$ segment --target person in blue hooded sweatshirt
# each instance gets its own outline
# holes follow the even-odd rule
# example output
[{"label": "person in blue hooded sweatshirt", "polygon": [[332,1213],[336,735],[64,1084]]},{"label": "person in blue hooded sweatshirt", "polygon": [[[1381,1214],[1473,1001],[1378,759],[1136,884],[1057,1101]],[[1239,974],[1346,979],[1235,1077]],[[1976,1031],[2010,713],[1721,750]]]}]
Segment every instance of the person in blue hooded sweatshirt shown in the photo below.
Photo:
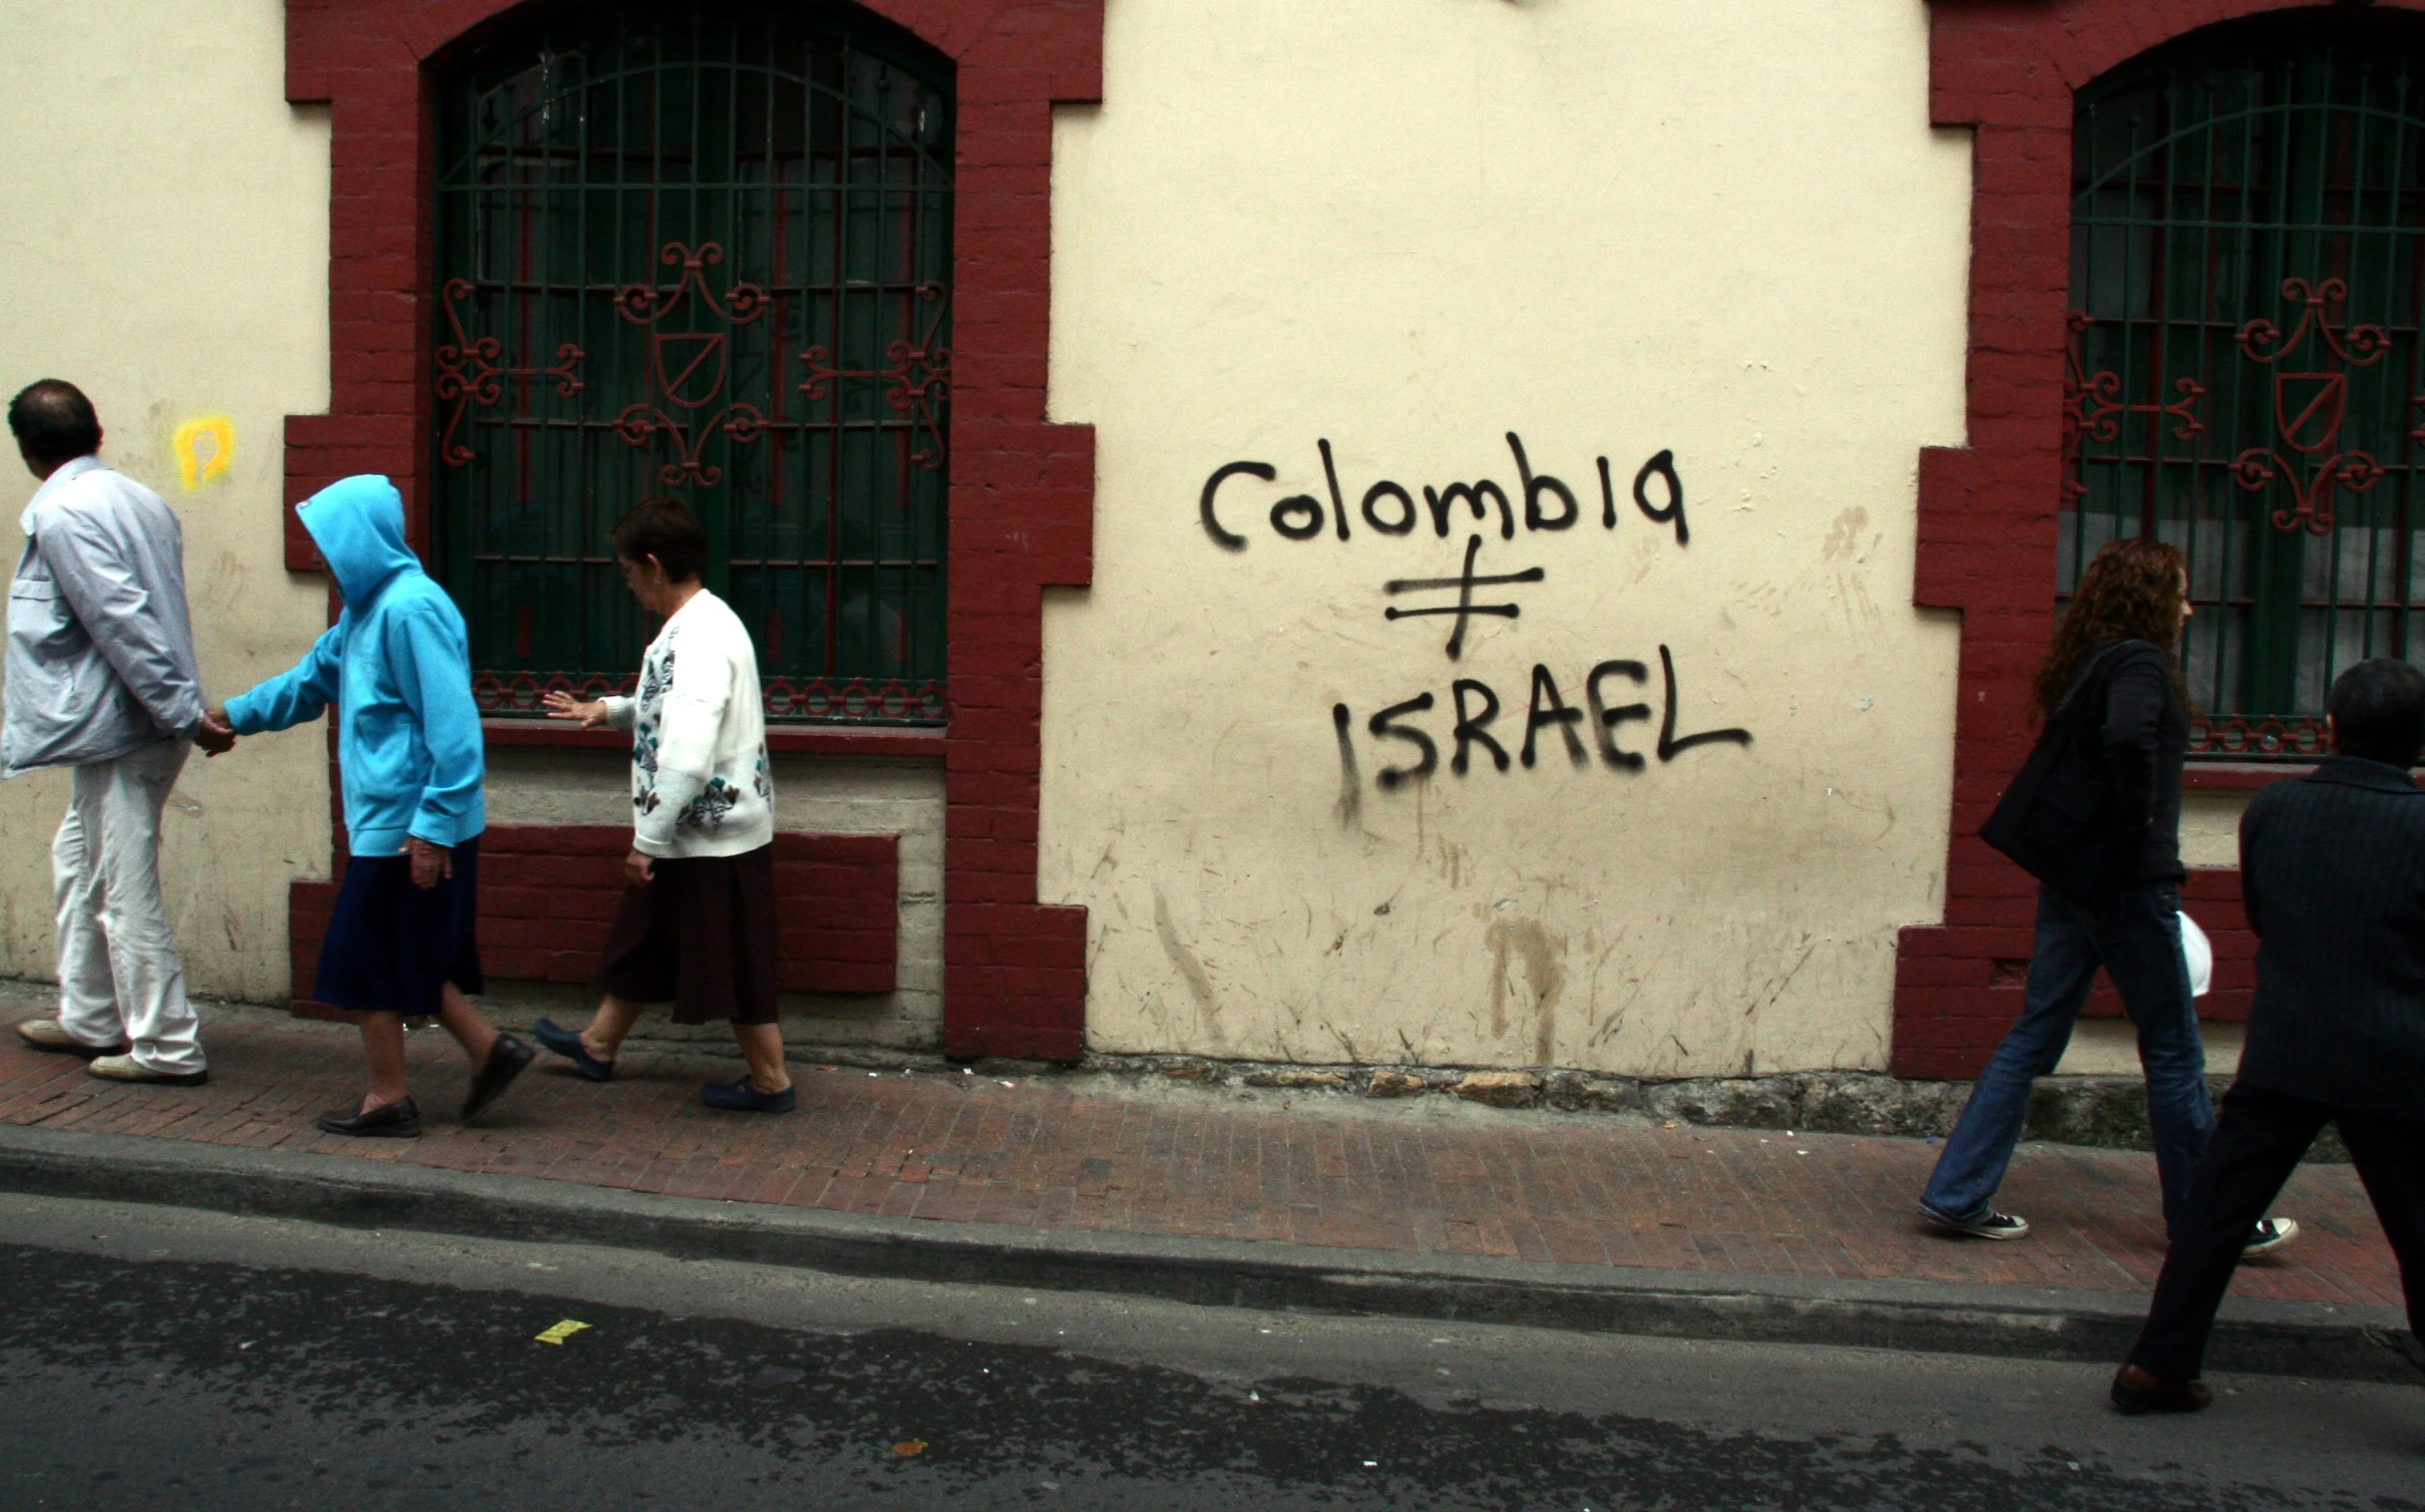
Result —
[{"label": "person in blue hooded sweatshirt", "polygon": [[472,693],[466,626],[453,600],[426,574],[405,542],[402,498],[384,476],[358,476],[335,483],[299,507],[298,516],[336,579],[344,610],[296,666],[211,710],[208,723],[239,736],[279,730],[313,719],[332,704],[339,710],[339,758],[349,859],[319,958],[313,997],[357,1013],[371,1084],[357,1106],[320,1115],[319,1129],[349,1136],[413,1137],[421,1123],[406,1081],[403,1020],[434,1015],[462,1045],[475,1069],[462,1115],[467,1121],[502,1093],[535,1056],[530,1046],[493,1028],[465,997],[484,988],[475,931],[478,839],[485,827],[483,738]]}]

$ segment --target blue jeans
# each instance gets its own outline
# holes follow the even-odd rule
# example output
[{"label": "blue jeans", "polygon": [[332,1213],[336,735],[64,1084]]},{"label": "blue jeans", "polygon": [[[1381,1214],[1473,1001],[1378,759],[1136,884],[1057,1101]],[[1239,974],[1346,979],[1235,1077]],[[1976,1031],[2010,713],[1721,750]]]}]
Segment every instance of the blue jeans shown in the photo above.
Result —
[{"label": "blue jeans", "polygon": [[2216,1125],[2180,933],[2178,892],[2170,883],[2133,887],[2110,907],[2094,916],[2041,888],[2034,944],[2022,1010],[1976,1083],[1925,1189],[1920,1206],[1930,1215],[1961,1223],[1987,1213],[2023,1131],[2034,1079],[2051,1073],[2061,1059],[2101,964],[2111,978],[2135,1027],[2146,1082],[2168,1234],[2184,1210],[2189,1183]]}]

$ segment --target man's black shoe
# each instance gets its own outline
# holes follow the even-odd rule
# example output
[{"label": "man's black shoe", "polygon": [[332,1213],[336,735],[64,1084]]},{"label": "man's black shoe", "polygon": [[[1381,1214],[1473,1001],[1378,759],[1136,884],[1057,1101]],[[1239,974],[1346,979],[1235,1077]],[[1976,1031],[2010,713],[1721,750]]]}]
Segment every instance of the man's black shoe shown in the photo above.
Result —
[{"label": "man's black shoe", "polygon": [[2127,1416],[2153,1412],[2193,1412],[2204,1409],[2212,1401],[2212,1389],[2200,1381],[2161,1377],[2137,1365],[2126,1363],[2118,1370],[2109,1393],[2115,1406]]}]

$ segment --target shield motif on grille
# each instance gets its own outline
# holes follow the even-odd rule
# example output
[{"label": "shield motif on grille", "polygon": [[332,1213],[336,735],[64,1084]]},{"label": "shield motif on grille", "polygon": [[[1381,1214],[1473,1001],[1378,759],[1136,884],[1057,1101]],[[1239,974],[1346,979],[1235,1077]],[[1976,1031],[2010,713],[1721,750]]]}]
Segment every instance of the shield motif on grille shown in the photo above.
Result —
[{"label": "shield motif on grille", "polygon": [[721,394],[726,378],[727,350],[723,333],[656,333],[652,338],[655,373],[660,391],[671,404],[693,411],[709,405]]},{"label": "shield motif on grille", "polygon": [[2274,387],[2277,426],[2283,442],[2298,451],[2311,454],[2326,451],[2336,444],[2345,416],[2347,385],[2345,375],[2337,373],[2276,373]]}]

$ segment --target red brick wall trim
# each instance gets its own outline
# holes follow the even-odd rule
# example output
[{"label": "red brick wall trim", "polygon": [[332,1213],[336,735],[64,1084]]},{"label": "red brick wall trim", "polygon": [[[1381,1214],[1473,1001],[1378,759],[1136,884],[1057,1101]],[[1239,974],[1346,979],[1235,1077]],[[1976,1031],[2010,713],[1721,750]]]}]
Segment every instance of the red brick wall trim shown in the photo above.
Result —
[{"label": "red brick wall trim", "polygon": [[[769,726],[765,738],[772,753],[853,756],[900,756],[942,759],[948,736],[941,728],[858,728],[819,725]],[[488,746],[630,750],[631,736],[615,730],[585,730],[573,725],[517,719],[483,720],[484,737]]]},{"label": "red brick wall trim", "polygon": [[[629,848],[629,831],[619,827],[497,826],[482,836],[478,918],[484,966],[491,981],[593,982],[601,951],[623,891],[622,864]],[[898,954],[898,840],[893,835],[820,835],[793,833],[776,836],[774,854],[780,932],[777,949],[777,985],[786,992],[879,993],[894,989]],[[290,889],[290,937],[294,943],[293,993],[298,1007],[331,1011],[308,1001],[318,956],[338,888],[335,883],[296,883]]]},{"label": "red brick wall trim", "polygon": [[[1100,99],[1101,0],[862,0],[865,6],[955,61],[958,117],[948,637],[952,721],[941,743],[946,773],[945,1051],[1073,1059],[1083,1052],[1085,912],[1036,902],[1042,588],[1090,581],[1093,470],[1092,429],[1046,423],[1044,412],[1049,287],[1051,107]],[[292,569],[317,566],[290,508],[327,482],[355,472],[387,473],[405,494],[419,540],[427,498],[431,239],[429,64],[469,35],[539,8],[509,0],[288,0],[287,99],[328,105],[331,115],[331,413],[289,417],[286,429],[287,558]]]},{"label": "red brick wall trim", "polygon": [[2193,790],[2254,792],[2274,782],[2305,775],[2315,769],[2310,765],[2279,765],[2252,763],[2194,763],[2185,771],[2185,787]]},{"label": "red brick wall trim", "polygon": [[[2270,12],[2326,9],[2274,0],[1933,0],[1931,32],[1931,121],[1975,129],[1966,449],[1929,448],[1921,453],[1915,603],[1962,610],[1952,816],[1943,925],[1903,930],[1898,952],[1893,1070],[1912,1078],[1975,1075],[2019,1006],[2013,963],[2029,957],[2035,885],[1975,835],[2029,748],[2024,716],[2030,674],[2051,630],[2069,259],[2073,95],[2084,85],[2145,51],[2205,27]],[[2226,934],[2237,925],[2236,874],[2203,872],[2191,882],[2192,910],[2226,954]],[[2244,991],[2220,985],[2211,1016],[2244,1014]],[[2425,10],[2425,0],[2381,0],[2383,9]]]}]

